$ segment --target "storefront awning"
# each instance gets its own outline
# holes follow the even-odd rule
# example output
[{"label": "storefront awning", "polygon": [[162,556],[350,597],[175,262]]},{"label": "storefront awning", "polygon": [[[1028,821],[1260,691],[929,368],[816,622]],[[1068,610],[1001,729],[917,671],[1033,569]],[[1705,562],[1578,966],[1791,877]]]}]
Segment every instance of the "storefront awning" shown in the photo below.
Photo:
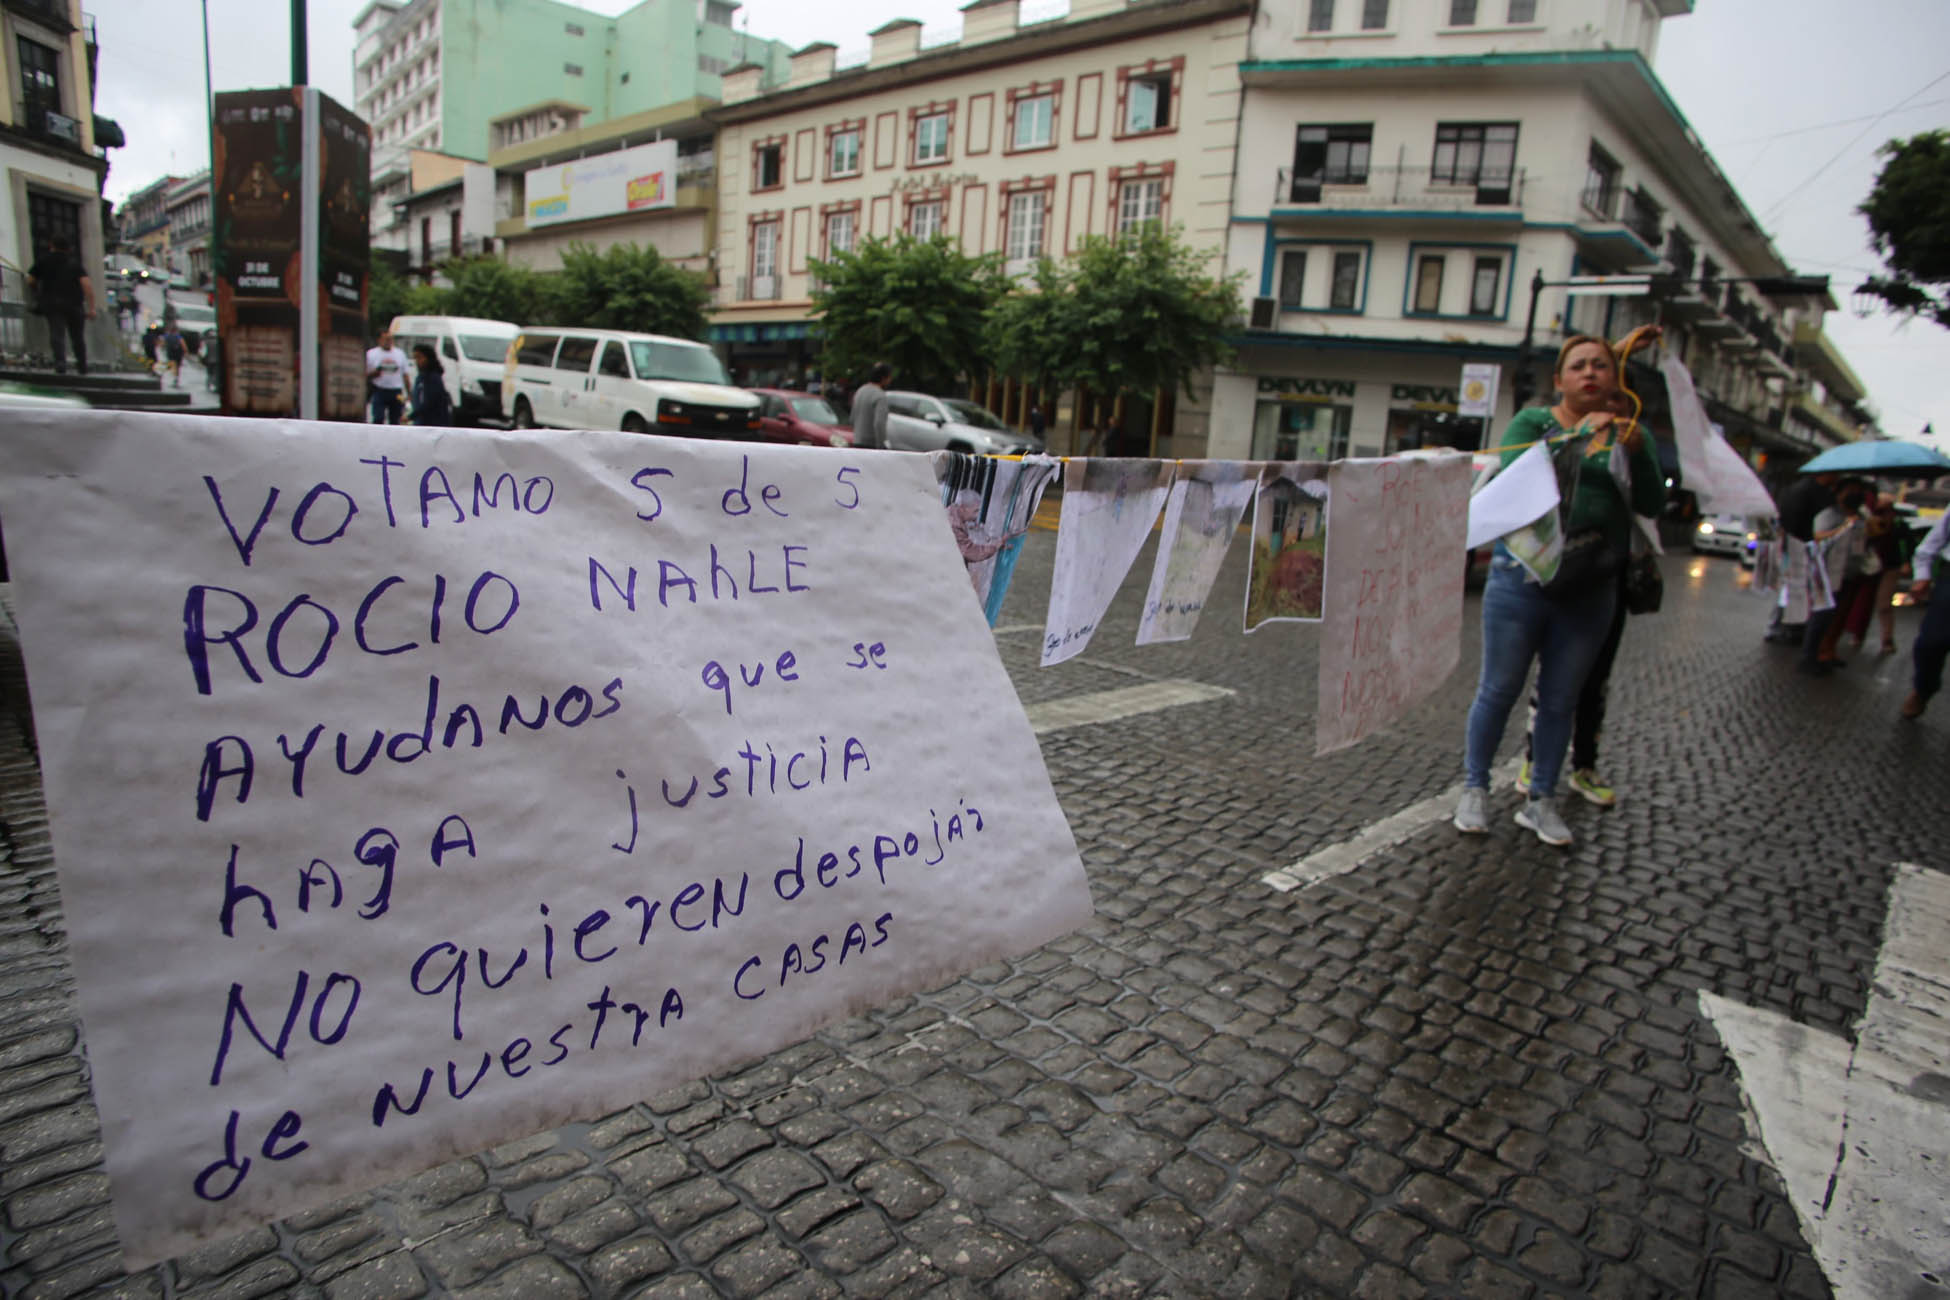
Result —
[{"label": "storefront awning", "polygon": [[756,343],[808,338],[812,336],[812,323],[806,321],[734,324],[715,324],[710,327],[709,341],[715,343]]}]

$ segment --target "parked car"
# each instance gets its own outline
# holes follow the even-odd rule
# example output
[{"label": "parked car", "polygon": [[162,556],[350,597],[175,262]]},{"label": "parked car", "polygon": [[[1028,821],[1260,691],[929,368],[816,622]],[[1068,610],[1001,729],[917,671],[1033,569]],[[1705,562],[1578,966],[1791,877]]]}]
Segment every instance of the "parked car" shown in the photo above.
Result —
[{"label": "parked car", "polygon": [[986,409],[972,402],[906,391],[888,392],[888,446],[893,449],[922,451],[947,450],[996,455],[1040,453],[1045,450],[1042,440],[1029,433],[1012,429]]},{"label": "parked car", "polygon": [[444,381],[460,424],[475,424],[484,419],[500,422],[507,418],[502,406],[502,382],[509,347],[520,331],[513,323],[489,319],[448,316],[398,316],[390,323],[396,346],[410,355],[414,345],[425,344],[433,348],[441,360]]},{"label": "parked car", "polygon": [[760,398],[759,431],[764,441],[779,443],[842,447],[853,446],[853,434],[824,397],[800,391],[759,388],[749,390]]},{"label": "parked car", "polygon": [[1700,518],[1691,539],[1691,549],[1695,552],[1746,557],[1748,540],[1755,539],[1756,533],[1754,522],[1741,515],[1719,514]]},{"label": "parked car", "polygon": [[510,419],[516,428],[616,429],[709,437],[750,438],[759,428],[759,398],[731,385],[719,359],[708,346],[683,339],[623,331],[536,327],[523,329],[509,346],[504,367],[503,396]]}]

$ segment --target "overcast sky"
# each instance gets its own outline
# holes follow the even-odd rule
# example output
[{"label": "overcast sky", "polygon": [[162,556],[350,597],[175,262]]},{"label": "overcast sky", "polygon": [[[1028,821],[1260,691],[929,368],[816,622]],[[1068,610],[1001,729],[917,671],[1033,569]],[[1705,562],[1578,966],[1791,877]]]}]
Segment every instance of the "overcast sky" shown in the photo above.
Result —
[{"label": "overcast sky", "polygon": [[[1877,147],[1890,137],[1950,125],[1950,3],[1945,0],[1698,0],[1698,13],[1665,22],[1656,68],[1668,89],[1789,262],[1804,272],[1832,275],[1842,311],[1829,315],[1828,330],[1868,386],[1890,435],[1912,437],[1933,422],[1939,446],[1950,446],[1950,332],[1925,322],[1901,326],[1883,316],[1859,320],[1849,310],[1850,289],[1877,265],[1856,207],[1874,180]],[[197,0],[91,0],[101,46],[97,111],[121,122],[131,143],[110,153],[109,197],[116,200],[167,172],[186,173],[207,166],[201,20]],[[747,0],[740,25],[796,46],[819,39],[864,52],[868,31],[895,16],[919,18],[929,43],[960,25],[956,0]],[[208,0],[214,83],[221,90],[288,84],[290,72],[288,5],[264,0]],[[351,21],[366,0],[310,0],[310,69],[313,85],[351,105]],[[1060,12],[1065,0],[1024,0],[1025,16]],[[628,7],[627,0],[593,0],[584,7],[611,15]]]}]

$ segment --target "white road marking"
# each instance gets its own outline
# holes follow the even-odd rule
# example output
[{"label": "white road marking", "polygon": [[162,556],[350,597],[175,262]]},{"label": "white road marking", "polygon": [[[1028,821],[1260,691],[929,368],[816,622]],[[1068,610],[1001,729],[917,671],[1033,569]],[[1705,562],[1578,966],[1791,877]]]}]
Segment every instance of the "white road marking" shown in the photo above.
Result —
[{"label": "white road marking", "polygon": [[[1318,850],[1286,868],[1274,871],[1261,878],[1264,884],[1280,892],[1290,892],[1348,872],[1378,852],[1398,845],[1431,824],[1451,819],[1463,788],[1460,782],[1440,794],[1403,809],[1367,827],[1351,839]],[[1522,760],[1512,759],[1491,772],[1492,793],[1508,789]]]},{"label": "white road marking", "polygon": [[1890,889],[1883,945],[1855,1043],[1702,992],[1701,1005],[1737,1063],[1753,1129],[1785,1181],[1805,1234],[1837,1297],[1849,1300],[1920,1294],[1950,1282],[1950,1159],[1942,1140],[1950,1099],[1950,968],[1943,941],[1950,924],[1950,876],[1900,863]]},{"label": "white road marking", "polygon": [[1041,734],[1077,726],[1097,724],[1180,706],[1206,702],[1231,696],[1235,693],[1229,689],[1186,680],[1165,679],[1134,686],[1069,696],[1028,706],[1026,712],[1036,733]]},{"label": "white road marking", "polygon": [[1039,634],[1044,631],[1044,624],[1013,624],[996,626],[992,628],[992,633],[998,636],[1020,634],[1033,632]]}]

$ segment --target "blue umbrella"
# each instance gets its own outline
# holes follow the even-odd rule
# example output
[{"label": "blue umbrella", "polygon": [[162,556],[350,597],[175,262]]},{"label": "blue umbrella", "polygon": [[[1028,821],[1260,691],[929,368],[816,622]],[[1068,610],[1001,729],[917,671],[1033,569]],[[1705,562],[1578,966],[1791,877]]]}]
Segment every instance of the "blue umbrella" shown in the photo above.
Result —
[{"label": "blue umbrella", "polygon": [[1950,459],[1932,448],[1909,441],[1876,439],[1845,444],[1821,453],[1800,467],[1799,473],[1854,473],[1928,476],[1950,471]]}]

